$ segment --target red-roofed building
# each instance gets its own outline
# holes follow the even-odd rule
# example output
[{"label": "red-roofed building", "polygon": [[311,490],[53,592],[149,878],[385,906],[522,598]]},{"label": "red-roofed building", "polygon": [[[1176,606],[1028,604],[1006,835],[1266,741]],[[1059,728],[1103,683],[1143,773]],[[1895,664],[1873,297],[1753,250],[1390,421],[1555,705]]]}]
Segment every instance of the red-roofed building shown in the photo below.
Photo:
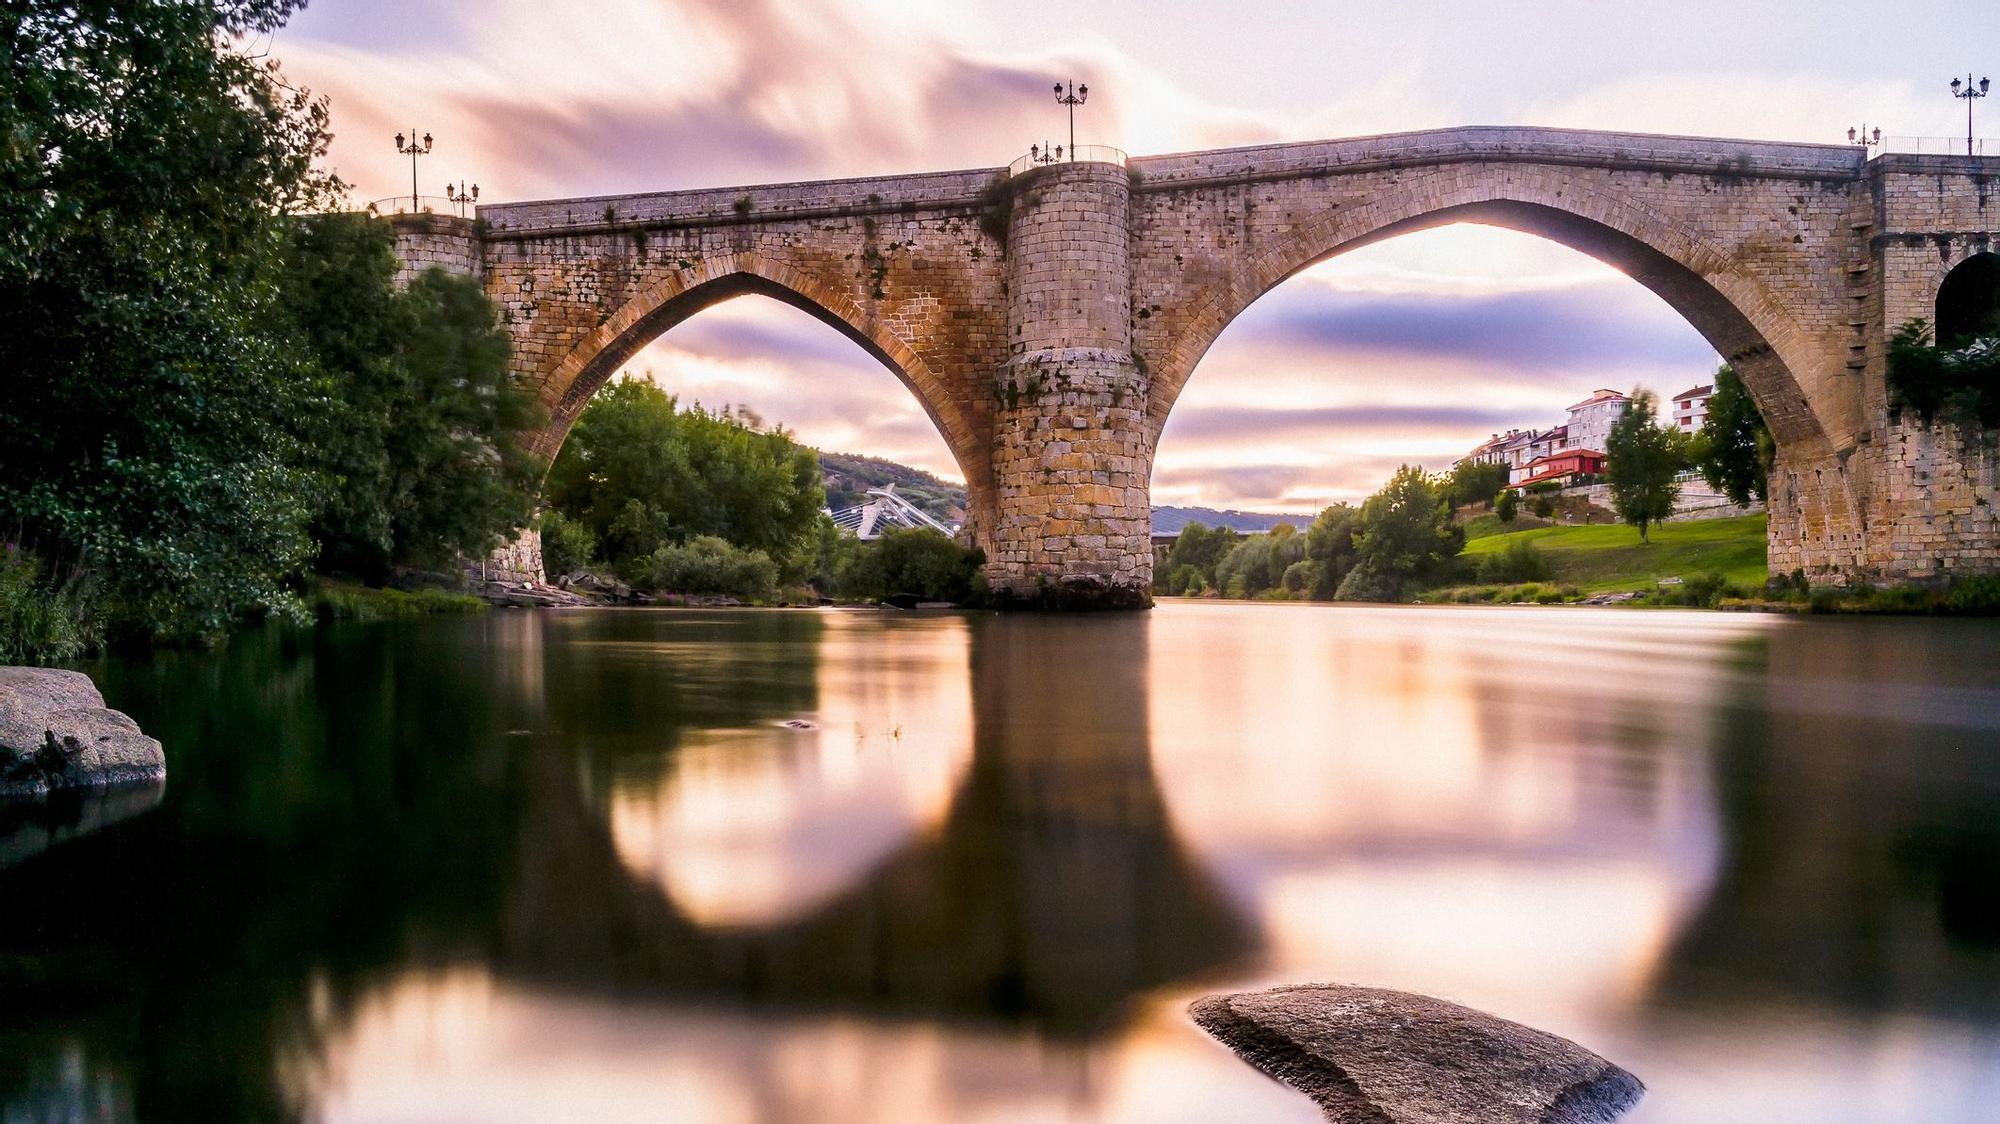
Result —
[{"label": "red-roofed building", "polygon": [[1602,474],[1606,458],[1604,453],[1589,449],[1565,450],[1541,457],[1524,466],[1519,479],[1510,483],[1509,488],[1523,488],[1537,483],[1553,482],[1566,486],[1579,482],[1581,478],[1593,478]]}]

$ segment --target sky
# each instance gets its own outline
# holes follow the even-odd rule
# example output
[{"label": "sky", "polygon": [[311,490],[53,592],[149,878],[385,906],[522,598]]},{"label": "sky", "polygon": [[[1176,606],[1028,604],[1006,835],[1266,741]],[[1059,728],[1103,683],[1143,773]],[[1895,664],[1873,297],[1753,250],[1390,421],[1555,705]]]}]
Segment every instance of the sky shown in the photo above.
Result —
[{"label": "sky", "polygon": [[[292,81],[329,97],[335,136],[328,159],[359,203],[408,191],[410,166],[390,138],[410,129],[437,138],[418,168],[423,194],[468,179],[497,201],[998,166],[1067,128],[1048,87],[1070,77],[1090,84],[1077,138],[1141,154],[1473,124],[1524,124],[1834,143],[1860,124],[1911,137],[1963,135],[1965,103],[1950,98],[1949,78],[2000,67],[2000,5],[1682,0],[1648,5],[1572,0],[1368,3],[1163,0],[892,2],[888,0],[317,0],[266,45]],[[1201,363],[1168,422],[1156,455],[1154,502],[1300,512],[1369,493],[1401,462],[1440,468],[1497,429],[1556,424],[1565,406],[1600,386],[1673,393],[1704,381],[1718,358],[1676,312],[1607,265],[1531,235],[1464,225],[1411,234],[1335,257],[1280,285],[1232,323]],[[944,442],[897,378],[831,329],[775,301],[750,296],[706,310],[645,348],[628,365],[686,400],[747,406],[821,448],[884,456],[957,478]]]}]

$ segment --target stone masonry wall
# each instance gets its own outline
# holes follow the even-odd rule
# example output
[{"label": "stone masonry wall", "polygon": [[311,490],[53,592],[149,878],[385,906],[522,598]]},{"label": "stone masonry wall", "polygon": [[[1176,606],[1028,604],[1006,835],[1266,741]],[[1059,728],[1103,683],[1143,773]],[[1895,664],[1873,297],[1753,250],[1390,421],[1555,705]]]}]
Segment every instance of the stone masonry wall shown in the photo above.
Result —
[{"label": "stone masonry wall", "polygon": [[1143,417],[1148,387],[1130,352],[1129,304],[1131,291],[1126,172],[1115,164],[1076,163],[1035,170],[1014,185],[1007,258],[1009,356],[994,385],[999,404],[993,463],[999,518],[992,539],[987,576],[995,591],[1010,601],[1059,607],[1129,607],[1150,604],[1151,571],[1149,483],[1152,445]]},{"label": "stone masonry wall", "polygon": [[400,264],[395,280],[398,286],[405,286],[421,272],[436,266],[451,274],[478,277],[482,270],[482,247],[475,220],[447,215],[418,213],[394,215],[389,220],[396,231],[396,251]]}]

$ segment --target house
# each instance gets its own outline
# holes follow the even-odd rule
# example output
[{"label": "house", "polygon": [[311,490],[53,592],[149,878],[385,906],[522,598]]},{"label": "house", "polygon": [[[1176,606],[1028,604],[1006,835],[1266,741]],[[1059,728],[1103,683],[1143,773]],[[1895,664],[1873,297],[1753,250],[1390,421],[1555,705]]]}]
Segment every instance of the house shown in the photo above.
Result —
[{"label": "house", "polygon": [[1486,441],[1475,447],[1465,456],[1454,463],[1454,467],[1463,463],[1486,464],[1501,464],[1505,463],[1501,450],[1507,440],[1520,431],[1510,429],[1506,435],[1494,434]]},{"label": "house", "polygon": [[1673,396],[1673,426],[1683,432],[1692,432],[1701,428],[1707,416],[1709,399],[1713,396],[1715,388],[1711,384],[1697,386]]},{"label": "house", "polygon": [[1559,451],[1539,458],[1524,467],[1521,479],[1510,481],[1509,488],[1524,488],[1531,485],[1549,482],[1567,486],[1602,474],[1606,458],[1605,453],[1589,449],[1573,449]]},{"label": "house", "polygon": [[1568,420],[1566,428],[1565,449],[1602,449],[1606,447],[1612,426],[1630,405],[1630,397],[1615,390],[1600,388],[1586,399],[1567,408]]}]

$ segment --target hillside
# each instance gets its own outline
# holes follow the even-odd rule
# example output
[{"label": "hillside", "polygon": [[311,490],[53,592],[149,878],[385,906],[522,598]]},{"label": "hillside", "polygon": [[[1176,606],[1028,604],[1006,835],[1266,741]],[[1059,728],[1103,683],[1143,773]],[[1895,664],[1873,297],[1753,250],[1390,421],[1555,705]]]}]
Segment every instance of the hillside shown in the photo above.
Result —
[{"label": "hillside", "polygon": [[1198,523],[1210,527],[1225,527],[1242,532],[1263,532],[1281,523],[1289,523],[1302,531],[1312,523],[1315,514],[1271,514],[1206,508],[1156,505],[1152,509],[1152,528],[1154,534],[1177,533],[1189,525]]},{"label": "hillside", "polygon": [[867,502],[865,492],[893,484],[898,494],[935,519],[947,524],[961,523],[965,516],[965,491],[962,486],[950,483],[922,470],[880,458],[849,454],[820,452],[819,456],[829,508],[833,510],[859,506]]},{"label": "hillside", "polygon": [[1586,593],[1655,589],[1660,578],[1674,576],[1685,578],[1714,571],[1744,589],[1762,589],[1767,579],[1766,515],[1667,523],[1652,527],[1650,544],[1640,544],[1636,530],[1627,525],[1556,526],[1484,536],[1467,542],[1464,553],[1471,557],[1504,552],[1513,541],[1528,540],[1548,559],[1554,583],[1573,584]]}]

